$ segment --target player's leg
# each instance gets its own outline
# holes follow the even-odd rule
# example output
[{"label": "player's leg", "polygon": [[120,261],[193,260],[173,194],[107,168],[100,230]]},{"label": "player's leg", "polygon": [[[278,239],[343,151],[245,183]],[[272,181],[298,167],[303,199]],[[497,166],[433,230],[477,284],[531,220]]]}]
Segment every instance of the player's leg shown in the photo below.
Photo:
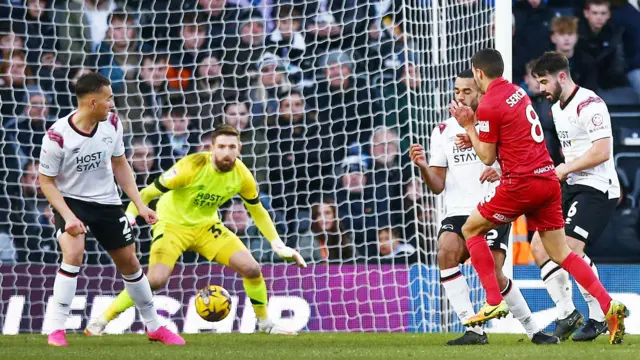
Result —
[{"label": "player's leg", "polygon": [[[65,330],[65,323],[69,315],[71,303],[76,293],[77,285],[77,277],[82,264],[85,246],[85,234],[73,236],[65,232],[65,219],[58,213],[54,211],[56,234],[62,253],[62,262],[54,280],[53,293],[53,300],[49,310],[51,314],[48,341],[49,345],[56,346],[67,346]],[[78,218],[87,226],[86,219],[90,211],[86,209],[83,203],[77,201],[69,200],[67,204]]]},{"label": "player's leg", "polygon": [[625,305],[617,301],[612,301],[610,296],[592,270],[589,264],[581,257],[570,250],[567,244],[564,228],[564,220],[561,209],[559,185],[557,188],[547,185],[533,190],[538,190],[540,198],[550,199],[538,207],[533,212],[526,214],[529,229],[539,231],[542,242],[549,257],[572,275],[578,283],[588,290],[590,294],[596,298],[602,310],[606,314],[611,343],[621,343],[624,333],[624,318],[629,315]]},{"label": "player's leg", "polygon": [[[193,240],[192,234],[185,228],[182,232],[178,227],[170,225],[163,221],[159,221],[153,228],[153,240],[150,251],[150,257],[149,268],[147,272],[147,277],[152,290],[156,290],[164,286],[169,277],[178,258],[187,248],[189,241]],[[101,335],[108,323],[119,316],[122,313],[135,305],[133,300],[126,289],[122,291],[103,313],[102,315],[95,319],[92,319],[85,330],[85,334],[90,336]]]},{"label": "player's leg", "polygon": [[[50,332],[48,339],[49,345],[58,346],[68,346],[65,335],[65,323],[69,315],[71,303],[76,293],[77,285],[77,278],[83,259],[85,244],[85,235],[72,236],[65,232],[58,235],[58,240],[62,253],[62,262],[54,280],[52,300],[49,310],[51,314]],[[64,230],[64,222],[61,227],[62,231]]]},{"label": "player's leg", "polygon": [[[440,279],[445,291],[446,297],[462,323],[466,322],[475,312],[470,299],[470,290],[465,277],[460,270],[459,264],[464,262],[469,256],[463,239],[461,233],[461,228],[467,216],[457,216],[455,217],[449,217],[443,220],[438,242],[438,248],[437,259],[440,272]],[[447,345],[453,346],[458,345],[488,344],[486,335],[480,326],[467,327],[466,331],[461,337],[448,341]]]},{"label": "player's leg", "polygon": [[490,231],[487,235],[487,239],[494,257],[495,263],[495,271],[502,294],[509,308],[509,310],[522,325],[533,343],[542,345],[549,344],[556,344],[560,342],[558,338],[544,333],[536,324],[531,311],[527,303],[520,290],[513,281],[505,276],[503,272],[503,268],[506,258],[506,252],[508,249],[508,239],[511,228],[509,224]]},{"label": "player's leg", "polygon": [[238,273],[243,279],[243,285],[246,293],[249,298],[257,318],[259,330],[265,332],[272,334],[294,334],[276,325],[268,318],[267,311],[267,306],[268,300],[266,283],[261,272],[260,266],[240,239],[220,222],[213,226],[201,232],[196,245],[192,249],[201,254],[211,261],[215,261],[221,264],[229,267]]},{"label": "player's leg", "polygon": [[547,254],[538,232],[536,232],[532,240],[531,246],[534,257],[541,270],[541,278],[550,296],[556,305],[558,313],[554,335],[558,337],[563,341],[569,338],[575,331],[581,327],[584,322],[584,318],[574,305],[572,297],[572,284],[568,272],[563,269],[560,265],[552,261]]},{"label": "player's leg", "polygon": [[[508,315],[508,308],[502,297],[495,272],[495,263],[489,247],[486,241],[485,236],[489,231],[497,227],[498,225],[488,220],[476,209],[472,213],[465,223],[462,229],[470,255],[472,263],[487,294],[487,301],[480,311],[469,319],[465,325],[481,325],[493,318],[499,318]],[[479,204],[479,208],[488,203],[486,202]]]},{"label": "player's leg", "polygon": [[[590,266],[595,276],[599,277],[597,268],[591,259],[585,254],[584,250],[587,242],[600,238],[615,211],[617,204],[617,199],[609,199],[607,194],[587,186],[575,185],[573,186],[566,186],[563,195],[568,194],[569,201],[563,201],[563,211],[565,218],[565,231],[569,248],[575,253],[583,258]],[[582,285],[578,284],[579,289],[589,308],[589,319],[583,328],[577,331],[572,340],[576,341],[590,341],[606,331],[605,313],[601,310],[599,303]]]},{"label": "player's leg", "polygon": [[171,345],[184,345],[184,341],[180,336],[170,331],[161,321],[153,301],[153,293],[148,279],[143,272],[136,254],[135,241],[131,227],[121,207],[114,207],[105,209],[99,222],[91,225],[95,232],[97,240],[110,255],[123,278],[126,291],[140,313],[147,330],[147,336],[150,340],[162,342]]}]

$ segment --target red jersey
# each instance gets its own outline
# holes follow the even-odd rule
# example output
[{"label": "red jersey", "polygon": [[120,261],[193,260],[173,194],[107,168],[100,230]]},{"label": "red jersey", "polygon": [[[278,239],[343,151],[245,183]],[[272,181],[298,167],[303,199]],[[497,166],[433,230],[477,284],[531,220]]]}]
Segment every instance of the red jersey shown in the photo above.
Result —
[{"label": "red jersey", "polygon": [[537,177],[551,178],[555,177],[554,165],[546,147],[540,122],[529,97],[523,89],[500,77],[491,82],[477,109],[476,115],[478,120],[479,139],[483,142],[496,143],[497,149],[497,158],[500,164],[504,178],[514,178]]}]

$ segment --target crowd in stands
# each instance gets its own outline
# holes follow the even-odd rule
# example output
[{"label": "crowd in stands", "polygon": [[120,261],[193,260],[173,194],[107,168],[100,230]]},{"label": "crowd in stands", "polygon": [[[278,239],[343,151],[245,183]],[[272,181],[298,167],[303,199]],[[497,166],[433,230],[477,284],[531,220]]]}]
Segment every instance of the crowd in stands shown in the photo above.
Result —
[{"label": "crowd in stands", "polygon": [[[420,179],[416,177],[406,154],[417,128],[442,119],[442,109],[425,110],[422,105],[433,87],[443,85],[447,100],[454,75],[469,66],[468,57],[481,48],[492,45],[492,2],[483,0],[455,0],[446,23],[451,64],[446,65],[447,79],[427,79],[425,70],[433,65],[433,58],[420,49],[415,32],[426,30],[409,19],[402,0],[127,0],[0,0],[0,113],[1,119],[0,262],[58,262],[52,212],[36,183],[41,140],[51,122],[73,112],[75,80],[84,73],[98,71],[112,81],[116,111],[125,128],[125,145],[139,187],[143,188],[187,154],[207,150],[213,127],[226,122],[241,130],[241,159],[253,172],[260,187],[263,205],[269,210],[283,239],[312,263],[354,263],[375,259],[375,263],[431,262],[435,253],[436,207]],[[568,56],[576,82],[597,91],[609,103],[640,104],[640,14],[637,1],[523,0],[514,2],[513,79],[530,93],[541,118],[553,160],[562,161],[548,104],[529,75],[530,61],[552,48]],[[220,209],[221,220],[242,238],[259,262],[277,261],[240,201],[231,201]],[[152,237],[148,225],[139,227],[139,251],[145,263]],[[109,263],[91,237],[87,242],[88,263]],[[421,1],[416,9],[422,22],[429,22],[429,1]],[[198,261],[197,255],[187,253],[182,261]]]}]

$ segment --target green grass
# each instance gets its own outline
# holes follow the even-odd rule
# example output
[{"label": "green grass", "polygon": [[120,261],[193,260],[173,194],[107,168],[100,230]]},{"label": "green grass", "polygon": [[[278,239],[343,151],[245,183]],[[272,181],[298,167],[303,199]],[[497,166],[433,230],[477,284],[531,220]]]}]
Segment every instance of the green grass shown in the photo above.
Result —
[{"label": "green grass", "polygon": [[578,343],[568,342],[553,346],[538,346],[531,344],[525,336],[490,334],[490,344],[482,347],[447,347],[442,344],[458,334],[386,334],[356,333],[304,334],[295,337],[282,336],[227,334],[202,334],[185,336],[188,345],[181,347],[171,347],[148,342],[143,335],[124,335],[87,338],[81,335],[68,335],[69,348],[55,348],[47,346],[46,337],[41,335],[0,336],[0,359],[35,359],[39,360],[62,359],[66,360],[83,359],[145,360],[150,359],[183,360],[201,359],[222,360],[250,359],[254,360],[309,359],[397,359],[408,360],[413,359],[444,360],[455,359],[478,360],[485,359],[550,360],[555,359],[610,360],[640,359],[640,336],[628,336],[623,345],[613,346],[608,344],[606,336],[601,336],[595,343]]}]

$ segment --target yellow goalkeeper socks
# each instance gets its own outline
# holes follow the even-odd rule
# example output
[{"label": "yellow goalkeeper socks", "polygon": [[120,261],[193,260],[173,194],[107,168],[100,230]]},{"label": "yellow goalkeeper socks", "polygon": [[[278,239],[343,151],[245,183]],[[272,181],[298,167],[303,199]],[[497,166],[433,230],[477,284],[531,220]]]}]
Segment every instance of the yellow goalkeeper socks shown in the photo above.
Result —
[{"label": "yellow goalkeeper socks", "polygon": [[243,285],[248,297],[249,297],[255,312],[257,318],[262,320],[267,318],[267,291],[266,284],[262,275],[261,274],[258,278],[250,279],[243,278]]},{"label": "yellow goalkeeper socks", "polygon": [[102,315],[107,322],[111,321],[117,317],[123,312],[135,305],[134,302],[126,290],[123,290],[105,311]]}]

